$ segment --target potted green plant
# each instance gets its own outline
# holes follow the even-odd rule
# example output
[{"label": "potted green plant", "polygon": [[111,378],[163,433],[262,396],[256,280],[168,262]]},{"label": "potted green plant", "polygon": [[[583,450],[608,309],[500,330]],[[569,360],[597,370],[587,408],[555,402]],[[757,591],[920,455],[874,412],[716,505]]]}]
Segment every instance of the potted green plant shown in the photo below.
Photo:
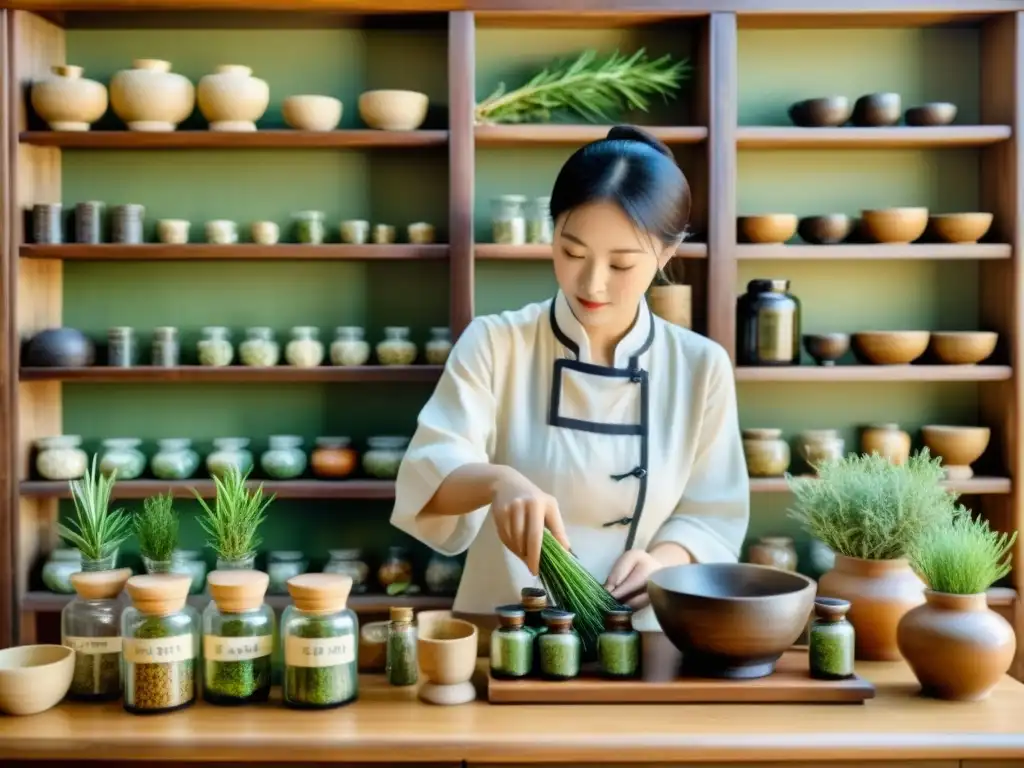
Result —
[{"label": "potted green plant", "polygon": [[1018,533],[1007,534],[991,530],[987,521],[973,518],[968,510],[959,506],[951,522],[924,534],[910,553],[910,563],[926,582],[925,602],[906,613],[898,624],[898,646],[927,695],[953,700],[977,700],[986,698],[1011,666],[1016,650],[1015,632],[1009,622],[987,606],[986,590],[1011,571],[1011,551]]},{"label": "potted green plant", "polygon": [[856,658],[862,660],[897,660],[901,658],[896,639],[898,622],[907,611],[924,602],[924,584],[911,568],[906,557],[923,534],[949,522],[956,507],[956,495],[939,484],[944,477],[940,459],[932,458],[926,448],[899,466],[876,454],[854,455],[818,464],[816,477],[786,477],[795,499],[789,513],[810,535],[821,541],[837,554],[834,568],[820,577],[818,595],[846,599],[852,604],[848,616],[856,631]]},{"label": "potted green plant", "polygon": [[173,507],[173,497],[170,491],[165,494],[145,498],[143,504],[143,510],[134,517],[134,530],[139,543],[141,556],[147,573],[172,573],[172,557],[178,542],[179,522],[177,513]]},{"label": "potted green plant", "polygon": [[70,488],[75,514],[66,524],[58,523],[58,532],[65,541],[81,552],[82,571],[98,571],[115,569],[118,548],[131,534],[131,521],[122,508],[110,510],[110,499],[116,473],[106,476],[97,471],[97,458],[94,454],[90,468],[81,479],[70,481]]},{"label": "potted green plant", "polygon": [[215,499],[212,507],[193,489],[195,495],[203,509],[200,524],[209,537],[207,544],[217,553],[217,570],[248,570],[254,567],[256,552],[261,542],[257,531],[266,518],[265,511],[276,496],[264,499],[263,483],[250,491],[247,487],[248,471],[243,474],[237,467],[229,467],[223,475],[214,477],[215,489]]}]

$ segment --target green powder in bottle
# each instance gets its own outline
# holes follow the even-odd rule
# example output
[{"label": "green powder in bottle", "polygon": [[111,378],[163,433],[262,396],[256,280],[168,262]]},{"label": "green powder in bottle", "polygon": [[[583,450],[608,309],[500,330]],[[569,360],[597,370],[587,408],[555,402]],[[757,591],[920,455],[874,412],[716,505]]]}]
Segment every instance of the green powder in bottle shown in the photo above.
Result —
[{"label": "green powder in bottle", "polygon": [[491,636],[491,672],[495,677],[506,678],[520,678],[528,676],[533,668],[534,634],[524,626],[525,612],[520,605],[508,605],[497,608],[500,626]]},{"label": "green powder in bottle", "polygon": [[408,607],[391,607],[386,650],[386,673],[388,681],[391,685],[398,686],[414,685],[418,679],[418,663],[416,629],[413,623],[413,609]]},{"label": "green powder in bottle", "polygon": [[552,680],[565,680],[574,678],[579,675],[582,651],[580,638],[571,624],[576,615],[570,612],[546,608],[543,615],[548,630],[537,637],[540,660],[540,672],[544,678]]},{"label": "green powder in bottle", "polygon": [[611,678],[630,678],[637,674],[639,667],[640,634],[632,628],[632,610],[627,608],[608,610],[605,615],[605,630],[598,636],[598,656],[602,675]]},{"label": "green powder in bottle", "polygon": [[846,679],[854,675],[855,637],[854,628],[845,617],[851,605],[848,601],[834,598],[820,597],[815,600],[815,617],[809,630],[809,661],[811,678],[829,680]]}]

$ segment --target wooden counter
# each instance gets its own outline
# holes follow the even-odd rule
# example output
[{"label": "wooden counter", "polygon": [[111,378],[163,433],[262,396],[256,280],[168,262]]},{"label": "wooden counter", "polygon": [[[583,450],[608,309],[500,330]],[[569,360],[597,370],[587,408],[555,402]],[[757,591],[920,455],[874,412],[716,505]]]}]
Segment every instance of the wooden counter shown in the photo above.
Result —
[{"label": "wooden counter", "polygon": [[28,718],[0,717],[0,765],[12,768],[23,760],[51,760],[55,766],[85,760],[159,761],[264,763],[337,762],[433,763],[446,765],[537,764],[651,763],[704,765],[791,764],[843,760],[936,768],[1002,768],[1024,764],[1024,686],[1007,677],[989,700],[978,703],[952,703],[919,698],[910,672],[901,664],[860,664],[857,670],[878,685],[878,697],[862,705],[544,706],[474,704],[446,709],[419,703],[411,690],[389,689],[380,677],[363,677],[360,701],[346,708],[323,712],[295,712],[273,704],[243,709],[220,708],[202,704],[170,715],[139,717],[124,713],[119,703],[104,705],[64,704],[48,712]]}]

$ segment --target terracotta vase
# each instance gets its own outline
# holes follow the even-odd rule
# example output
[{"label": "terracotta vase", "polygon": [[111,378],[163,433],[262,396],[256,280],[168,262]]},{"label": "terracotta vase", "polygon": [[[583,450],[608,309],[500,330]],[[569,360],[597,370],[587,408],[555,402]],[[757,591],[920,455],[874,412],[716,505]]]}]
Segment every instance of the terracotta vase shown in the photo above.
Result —
[{"label": "terracotta vase", "polygon": [[956,595],[925,590],[926,603],[912,609],[903,616],[898,627],[899,648],[921,685],[923,694],[939,698],[960,701],[973,701],[986,698],[1011,666],[1016,650],[1016,640],[1013,628],[1003,617],[988,608],[986,594]]},{"label": "terracotta vase", "polygon": [[91,125],[105,113],[108,105],[108,96],[106,87],[100,83],[82,77],[83,68],[79,66],[62,65],[51,67],[52,75],[35,82],[31,89],[31,103],[33,108],[53,131],[88,131]]},{"label": "terracotta vase", "polygon": [[210,131],[235,132],[247,132],[256,131],[256,121],[262,117],[269,105],[269,86],[265,81],[252,76],[252,68],[241,65],[219,65],[213,74],[206,75],[199,81],[197,95],[199,108],[208,122]]},{"label": "terracotta vase", "polygon": [[171,62],[155,59],[135,59],[133,63],[133,69],[116,72],[110,83],[110,101],[115,114],[126,123],[129,130],[154,132],[172,131],[192,113],[195,103],[195,89],[191,81],[184,76],[170,71]]},{"label": "terracotta vase", "polygon": [[820,577],[818,595],[850,600],[851,606],[847,619],[853,624],[856,634],[856,659],[864,661],[890,661],[902,659],[897,642],[897,628],[902,617],[910,610],[924,603],[924,584],[913,571],[905,559],[883,560],[865,560],[836,554],[835,568]]},{"label": "terracotta vase", "polygon": [[901,465],[908,460],[911,447],[911,437],[907,432],[900,430],[898,424],[876,424],[865,428],[861,437],[861,446],[862,452],[867,454],[876,453],[896,465]]}]

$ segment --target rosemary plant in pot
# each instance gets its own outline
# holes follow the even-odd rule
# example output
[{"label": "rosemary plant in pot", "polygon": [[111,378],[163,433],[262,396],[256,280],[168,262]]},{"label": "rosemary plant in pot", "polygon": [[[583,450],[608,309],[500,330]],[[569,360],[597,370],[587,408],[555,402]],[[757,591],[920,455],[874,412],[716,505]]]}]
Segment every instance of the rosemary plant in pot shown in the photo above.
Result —
[{"label": "rosemary plant in pot", "polygon": [[223,475],[215,478],[215,499],[212,507],[193,489],[194,493],[203,509],[200,524],[209,537],[208,544],[217,554],[216,570],[251,570],[254,566],[256,551],[261,541],[257,531],[266,518],[265,511],[276,496],[264,499],[262,482],[252,490],[247,489],[248,472],[243,474],[237,467],[230,467]]},{"label": "rosemary plant in pot", "polygon": [[58,532],[62,538],[81,552],[83,571],[100,571],[115,569],[118,548],[131,535],[131,522],[123,509],[110,510],[110,500],[116,472],[107,477],[97,471],[97,458],[94,454],[91,467],[81,479],[69,482],[75,513],[67,522],[58,524]]},{"label": "rosemary plant in pot", "polygon": [[897,660],[901,658],[896,639],[898,622],[907,611],[924,602],[924,584],[910,567],[907,557],[922,535],[949,522],[956,507],[956,496],[939,484],[944,475],[940,460],[924,449],[899,466],[876,454],[852,455],[819,464],[817,477],[786,477],[795,499],[789,515],[836,553],[835,567],[820,577],[818,595],[846,599],[852,604],[848,616],[856,632],[856,659],[861,660]]},{"label": "rosemary plant in pot", "polygon": [[138,540],[143,563],[147,573],[172,573],[172,557],[178,542],[179,521],[177,512],[173,508],[173,494],[169,491],[165,494],[145,498],[143,504],[143,510],[134,517],[134,530]]},{"label": "rosemary plant in pot", "polygon": [[954,700],[977,700],[986,698],[1010,667],[1016,651],[1016,640],[1013,628],[1003,617],[987,607],[986,590],[1011,571],[1011,551],[1018,533],[1006,534],[991,530],[987,521],[973,518],[968,510],[959,506],[951,522],[924,534],[910,553],[910,563],[927,584],[925,604],[915,607],[903,616],[898,627],[898,646],[927,695]]}]

